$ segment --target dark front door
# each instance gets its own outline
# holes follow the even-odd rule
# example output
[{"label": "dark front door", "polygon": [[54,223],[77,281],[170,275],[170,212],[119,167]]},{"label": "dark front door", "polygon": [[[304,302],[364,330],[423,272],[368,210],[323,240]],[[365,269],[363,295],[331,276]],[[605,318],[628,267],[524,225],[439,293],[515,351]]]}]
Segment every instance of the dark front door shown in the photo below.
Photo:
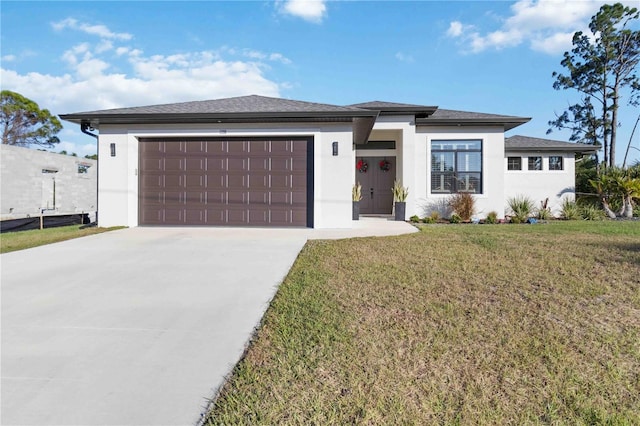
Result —
[{"label": "dark front door", "polygon": [[[362,185],[362,199],[360,202],[360,214],[391,214],[393,205],[393,193],[392,189],[396,174],[396,161],[395,157],[356,157],[356,181]],[[358,165],[361,161],[367,164],[366,171],[361,167],[358,171]],[[381,162],[387,160],[387,167],[381,167]]]}]

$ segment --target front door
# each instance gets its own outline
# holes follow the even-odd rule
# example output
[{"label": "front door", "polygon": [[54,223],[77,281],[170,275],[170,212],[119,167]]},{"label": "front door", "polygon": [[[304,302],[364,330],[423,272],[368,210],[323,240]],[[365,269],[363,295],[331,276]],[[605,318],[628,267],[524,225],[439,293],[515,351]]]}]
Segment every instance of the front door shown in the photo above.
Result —
[{"label": "front door", "polygon": [[393,206],[393,185],[396,175],[396,161],[395,157],[356,157],[356,181],[362,185],[362,199],[360,202],[360,214],[391,214]]}]

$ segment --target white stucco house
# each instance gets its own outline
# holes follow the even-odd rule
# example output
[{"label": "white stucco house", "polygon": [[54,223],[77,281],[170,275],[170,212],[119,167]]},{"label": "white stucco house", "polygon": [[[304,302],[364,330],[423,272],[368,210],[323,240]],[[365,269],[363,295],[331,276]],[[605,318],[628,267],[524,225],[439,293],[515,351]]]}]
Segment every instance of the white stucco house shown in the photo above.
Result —
[{"label": "white stucco house", "polygon": [[99,177],[99,226],[192,225],[217,226],[296,226],[320,228],[348,228],[353,226],[351,192],[354,182],[362,183],[361,214],[386,215],[392,212],[392,183],[397,180],[410,189],[405,216],[426,215],[454,193],[467,191],[475,196],[480,217],[493,210],[504,216],[508,198],[518,194],[527,195],[537,202],[549,198],[549,206],[557,211],[563,197],[574,197],[574,163],[576,155],[594,152],[594,146],[518,136],[505,137],[505,132],[527,122],[529,118],[441,109],[435,106],[412,105],[378,101],[345,106],[339,106],[256,96],[84,112],[62,115],[64,119],[98,131]]}]

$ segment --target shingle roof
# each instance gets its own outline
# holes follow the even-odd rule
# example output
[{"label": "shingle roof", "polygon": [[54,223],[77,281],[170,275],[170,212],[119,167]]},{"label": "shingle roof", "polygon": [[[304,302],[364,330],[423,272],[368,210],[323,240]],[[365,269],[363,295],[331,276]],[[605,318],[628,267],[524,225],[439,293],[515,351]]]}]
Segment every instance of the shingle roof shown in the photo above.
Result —
[{"label": "shingle roof", "polygon": [[573,143],[562,141],[547,139],[531,137],[519,135],[515,135],[505,139],[505,151],[532,151],[541,152],[545,151],[566,152],[571,152],[584,153],[595,152],[600,149],[600,145],[594,145],[578,143]]},{"label": "shingle roof", "polygon": [[336,112],[347,113],[362,111],[358,108],[300,101],[254,95],[220,99],[166,104],[91,111],[67,115],[99,115],[103,116],[112,115],[139,114],[200,114],[231,113],[283,113],[292,112],[299,113],[303,112],[314,113],[332,113]]},{"label": "shingle roof", "polygon": [[438,108],[433,114],[425,118],[416,119],[416,125],[457,125],[461,126],[478,125],[503,125],[505,130],[509,130],[531,120],[527,117],[522,117],[483,113],[443,109]]}]

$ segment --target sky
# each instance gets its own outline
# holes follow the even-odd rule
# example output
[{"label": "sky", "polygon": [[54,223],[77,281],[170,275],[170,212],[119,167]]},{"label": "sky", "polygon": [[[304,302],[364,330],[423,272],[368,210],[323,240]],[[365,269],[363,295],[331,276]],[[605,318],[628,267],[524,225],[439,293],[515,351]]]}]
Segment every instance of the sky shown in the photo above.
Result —
[{"label": "sky", "polygon": [[[3,0],[0,6],[0,84],[3,90],[18,91],[55,115],[112,108],[212,99],[253,94],[338,105],[346,105],[376,100],[436,106],[440,108],[530,117],[532,121],[506,133],[568,141],[569,133],[557,131],[547,135],[548,122],[580,98],[575,91],[554,91],[552,73],[565,71],[560,64],[564,52],[571,49],[571,37],[575,31],[588,31],[589,20],[605,2],[588,0],[450,1],[339,1],[306,0],[244,1],[54,1],[40,2]],[[52,150],[74,152],[81,156],[96,153],[95,139],[81,133],[78,125],[63,121],[64,128],[58,135],[62,142]],[[616,163],[621,163],[640,109],[630,106],[622,99]],[[633,138],[628,163],[640,159],[640,127]],[[637,2],[622,2],[635,7]]]}]

